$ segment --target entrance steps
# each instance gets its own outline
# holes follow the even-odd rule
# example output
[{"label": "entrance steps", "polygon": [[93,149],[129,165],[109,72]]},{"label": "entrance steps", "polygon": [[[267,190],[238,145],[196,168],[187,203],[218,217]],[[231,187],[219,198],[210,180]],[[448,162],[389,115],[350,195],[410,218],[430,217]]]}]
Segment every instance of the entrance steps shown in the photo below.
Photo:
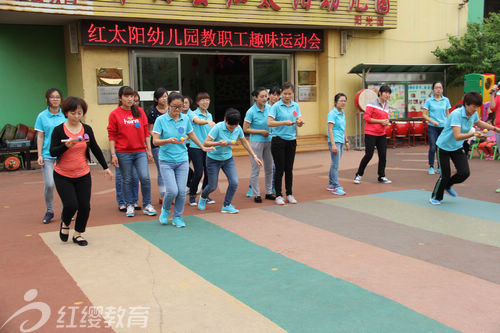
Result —
[{"label": "entrance steps", "polygon": [[[299,153],[303,152],[324,151],[328,151],[328,141],[326,135],[311,135],[309,136],[303,136],[297,137],[297,148],[296,152]],[[233,156],[245,156],[249,154],[247,152],[241,144],[239,144],[233,147]]]}]

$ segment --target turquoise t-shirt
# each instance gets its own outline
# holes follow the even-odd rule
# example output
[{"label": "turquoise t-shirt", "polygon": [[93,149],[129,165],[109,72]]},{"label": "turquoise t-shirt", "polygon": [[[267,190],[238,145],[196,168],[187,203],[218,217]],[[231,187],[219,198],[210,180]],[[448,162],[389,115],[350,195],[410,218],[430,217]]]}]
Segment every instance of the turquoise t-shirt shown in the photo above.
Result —
[{"label": "turquoise t-shirt", "polygon": [[[345,141],[345,129],[346,125],[345,114],[343,110],[337,111],[339,110],[335,107],[327,114],[327,134],[328,132],[328,123],[334,123],[333,130],[333,136],[335,142],[344,143]],[[328,134],[328,142],[330,142],[330,138]]]},{"label": "turquoise t-shirt", "polygon": [[[187,115],[181,113],[179,118],[177,121],[169,115],[169,111],[156,119],[153,128],[153,132],[160,134],[160,139],[167,139],[173,137],[175,137],[181,141],[181,137],[188,138],[187,134],[193,132],[193,127],[189,118]],[[168,162],[181,162],[188,161],[188,156],[186,143],[167,144],[160,146],[159,157],[160,160]]]},{"label": "turquoise t-shirt", "polygon": [[[429,117],[433,120],[439,123],[439,127],[444,127],[447,118],[446,111],[451,108],[451,103],[450,105],[449,99],[443,96],[438,102],[434,96],[429,98],[425,102],[424,107],[429,113]],[[429,126],[435,126],[431,123],[428,123]]]},{"label": "turquoise t-shirt", "polygon": [[51,156],[49,151],[50,149],[52,132],[54,128],[64,122],[68,119],[64,116],[60,108],[58,114],[52,114],[47,108],[38,115],[36,120],[34,129],[44,133],[44,140],[42,150],[42,157],[49,159],[55,159],[55,157]]},{"label": "turquoise t-shirt", "polygon": [[[233,141],[236,143],[240,138],[244,137],[243,129],[239,125],[231,132],[227,129],[225,121],[218,123],[212,128],[208,134],[214,141],[218,141],[225,140],[229,142]],[[211,151],[207,153],[207,156],[215,160],[223,161],[232,158],[232,149],[233,145],[229,145],[224,147],[220,146],[216,146],[216,151]]]},{"label": "turquoise t-shirt", "polygon": [[[202,144],[203,144],[211,128],[208,124],[203,125],[199,125],[193,122],[193,118],[197,117],[202,120],[213,121],[212,116],[210,112],[206,111],[206,117],[199,108],[194,111],[189,110],[187,114],[192,124],[194,132]],[[202,149],[193,142],[190,142],[190,148]]]},{"label": "turquoise t-shirt", "polygon": [[[297,118],[301,116],[299,105],[293,101],[290,102],[290,106],[286,106],[281,99],[274,104],[268,114],[277,121],[291,120],[295,123]],[[273,127],[273,137],[280,137],[285,140],[296,140],[296,129],[297,125],[295,124],[290,126],[283,125],[277,127]]]},{"label": "turquoise t-shirt", "polygon": [[[265,130],[270,132],[270,128],[267,124],[270,106],[266,103],[263,111],[259,109],[256,103],[246,112],[244,121],[250,123],[249,128],[259,130]],[[271,142],[271,137],[269,136],[265,137],[260,134],[250,134],[250,141],[259,142]]]},{"label": "turquoise t-shirt", "polygon": [[476,112],[468,118],[466,114],[465,107],[461,107],[460,109],[457,109],[450,113],[448,117],[443,130],[436,141],[436,145],[440,148],[447,151],[455,151],[461,149],[465,140],[456,140],[453,134],[453,127],[457,126],[461,128],[460,133],[468,133],[474,125],[479,119],[477,112]]}]

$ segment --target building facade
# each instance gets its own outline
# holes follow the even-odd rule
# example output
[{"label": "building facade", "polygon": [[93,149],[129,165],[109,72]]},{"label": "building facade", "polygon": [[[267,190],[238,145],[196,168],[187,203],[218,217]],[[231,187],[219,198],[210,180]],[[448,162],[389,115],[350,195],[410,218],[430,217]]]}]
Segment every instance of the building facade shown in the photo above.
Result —
[{"label": "building facade", "polygon": [[5,107],[0,116],[0,126],[5,123],[33,125],[36,116],[44,107],[43,94],[48,87],[58,87],[67,95],[80,96],[88,102],[90,108],[84,120],[92,126],[101,145],[107,147],[107,117],[116,106],[119,85],[129,85],[139,91],[146,110],[151,104],[153,90],[159,86],[194,97],[199,91],[208,91],[212,98],[210,110],[217,121],[222,119],[225,107],[235,107],[244,113],[251,104],[250,92],[257,86],[281,85],[284,81],[292,81],[296,87],[296,94],[306,125],[299,129],[299,135],[326,135],[326,115],[333,106],[333,96],[341,91],[348,96],[347,117],[347,135],[354,135],[355,107],[353,101],[356,92],[362,88],[362,79],[347,72],[359,63],[421,64],[438,62],[431,52],[438,46],[446,47],[449,34],[458,36],[465,32],[469,7],[461,1],[343,0],[168,0],[36,0],[24,1],[0,0],[0,70],[3,78],[0,91]]}]

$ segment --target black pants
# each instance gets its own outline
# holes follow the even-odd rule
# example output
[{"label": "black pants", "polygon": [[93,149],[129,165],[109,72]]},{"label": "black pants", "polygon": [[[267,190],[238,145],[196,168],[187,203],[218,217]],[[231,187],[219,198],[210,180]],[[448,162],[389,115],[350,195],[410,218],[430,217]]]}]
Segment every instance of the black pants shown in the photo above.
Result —
[{"label": "black pants", "polygon": [[[455,184],[462,183],[469,177],[470,173],[467,157],[463,149],[461,149],[454,151],[448,151],[438,148],[437,151],[439,167],[441,171],[440,177],[435,186],[431,197],[439,201],[443,200],[444,190],[451,188]],[[453,176],[451,176],[450,159],[453,163],[457,171]]]},{"label": "black pants", "polygon": [[188,147],[188,153],[189,157],[193,163],[194,173],[191,179],[190,186],[190,190],[189,192],[190,196],[195,196],[198,188],[199,183],[204,173],[204,176],[202,188],[205,188],[208,182],[207,172],[206,165],[206,152],[200,149]]},{"label": "black pants", "polygon": [[282,196],[282,183],[283,173],[285,173],[285,181],[286,195],[292,195],[293,177],[293,168],[296,149],[296,140],[285,140],[279,137],[272,137],[271,150],[275,166],[274,184],[276,192],[276,196]]},{"label": "black pants", "polygon": [[54,171],[54,180],[55,186],[63,204],[62,216],[62,220],[66,226],[70,225],[73,216],[78,210],[75,223],[75,231],[82,233],[85,231],[90,211],[91,183],[91,178],[90,173],[81,177],[75,178],[71,178],[63,176]]},{"label": "black pants", "polygon": [[378,165],[378,178],[385,177],[386,157],[387,146],[387,142],[386,135],[381,136],[377,136],[365,134],[365,154],[362,159],[358,168],[357,175],[363,176],[366,167],[373,156],[374,148],[377,147],[377,151],[379,160]]}]

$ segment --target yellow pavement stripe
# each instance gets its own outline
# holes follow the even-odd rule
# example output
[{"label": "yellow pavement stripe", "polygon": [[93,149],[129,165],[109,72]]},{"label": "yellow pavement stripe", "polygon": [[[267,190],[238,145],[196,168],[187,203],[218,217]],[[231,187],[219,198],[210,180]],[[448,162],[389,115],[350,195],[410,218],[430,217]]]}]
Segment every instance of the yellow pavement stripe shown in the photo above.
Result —
[{"label": "yellow pavement stripe", "polygon": [[[62,244],[56,232],[45,233],[40,236],[59,259],[65,268],[94,305],[128,308],[133,307],[149,307],[148,328],[133,327],[134,332],[162,333],[167,332],[285,332],[279,326],[222,290],[216,287],[188,269],[123,225],[111,225],[99,227],[88,228],[85,235],[89,242],[88,247],[81,247],[70,242]],[[130,332],[132,328],[112,327],[116,332]],[[183,232],[171,226],[173,232]]]}]

